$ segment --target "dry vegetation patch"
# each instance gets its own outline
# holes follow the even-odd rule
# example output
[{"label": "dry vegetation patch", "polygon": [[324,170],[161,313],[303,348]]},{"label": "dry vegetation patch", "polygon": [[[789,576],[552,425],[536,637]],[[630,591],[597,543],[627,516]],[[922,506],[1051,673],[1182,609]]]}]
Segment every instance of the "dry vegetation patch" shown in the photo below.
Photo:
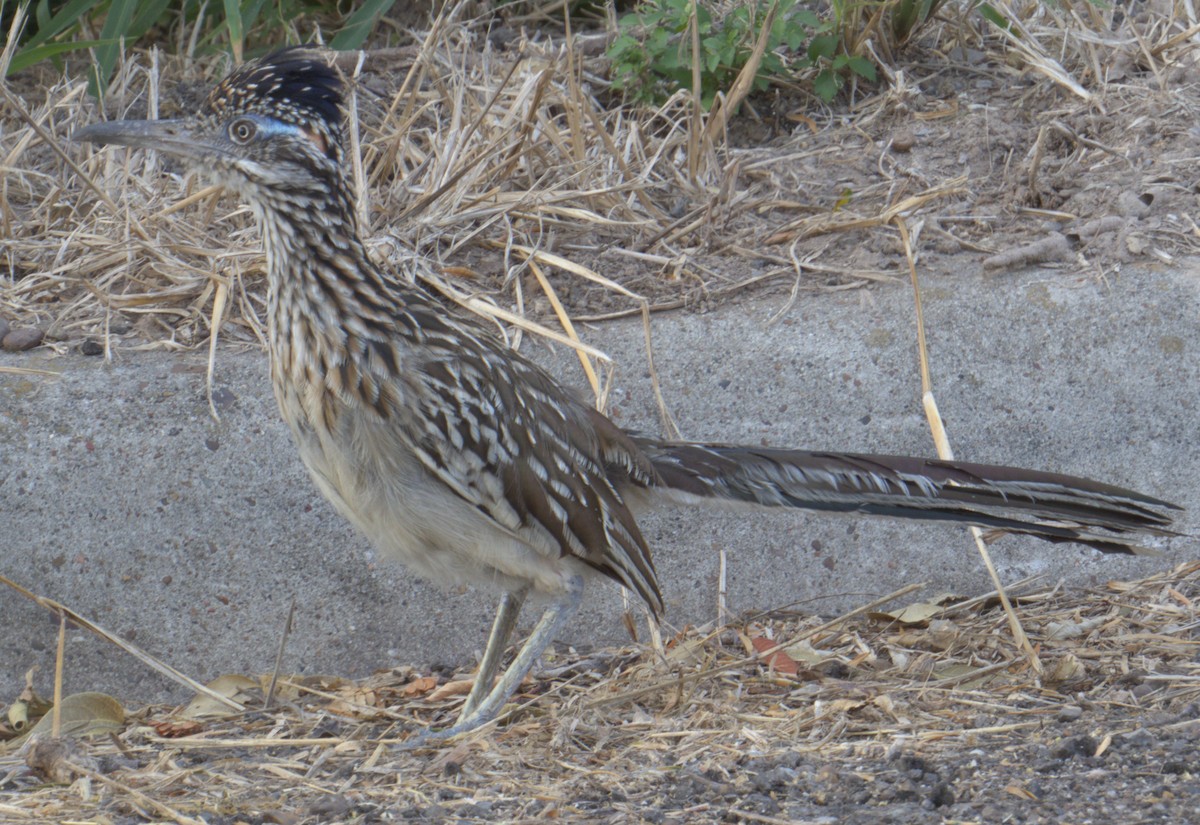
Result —
[{"label": "dry vegetation patch", "polygon": [[[353,83],[348,140],[364,227],[380,260],[462,301],[471,296],[526,317],[552,321],[551,289],[577,318],[639,312],[642,298],[658,309],[698,306],[763,283],[809,291],[905,276],[893,220],[900,216],[921,228],[917,246],[930,270],[1005,269],[1032,263],[1059,263],[1103,276],[1131,259],[1169,261],[1195,251],[1197,74],[1190,21],[1169,4],[1148,4],[1136,15],[1083,3],[1030,14],[1015,45],[966,15],[934,26],[887,83],[828,109],[788,85],[748,99],[726,129],[714,129],[682,93],[655,111],[621,109],[605,90],[606,62],[593,44],[535,31],[494,35],[458,20],[440,20],[418,45],[339,57]],[[100,117],[79,76],[56,77],[44,66],[14,80],[0,116],[7,282],[0,293],[9,322],[43,328],[48,345],[64,349],[90,339],[111,347],[193,347],[209,340],[217,293],[228,292],[219,328],[223,341],[262,342],[264,291],[261,254],[248,212],[152,154],[82,149],[65,141],[71,131]],[[189,110],[227,65],[158,55],[133,55],[116,76],[106,106],[108,117],[168,116]],[[533,276],[531,258],[549,270],[545,281]]]},{"label": "dry vegetation patch", "polygon": [[557,651],[514,699],[500,723],[435,750],[403,751],[414,725],[449,723],[466,691],[469,674],[437,674],[401,666],[359,682],[316,676],[277,679],[272,707],[260,711],[268,677],[222,677],[213,687],[249,708],[238,715],[204,696],[185,707],[152,706],[132,711],[119,733],[84,741],[47,739],[0,756],[0,809],[8,821],[337,822],[541,821],[756,822],[993,821],[1016,810],[1014,821],[1082,821],[1100,800],[1080,791],[1091,781],[1118,790],[1106,813],[1154,812],[1184,822],[1199,801],[1200,669],[1200,561],[1143,580],[1074,592],[1025,581],[1012,589],[1047,668],[1039,679],[1012,640],[993,596],[910,605],[895,614],[863,609],[833,620],[775,615],[721,629],[689,628],[656,653],[646,647]]}]

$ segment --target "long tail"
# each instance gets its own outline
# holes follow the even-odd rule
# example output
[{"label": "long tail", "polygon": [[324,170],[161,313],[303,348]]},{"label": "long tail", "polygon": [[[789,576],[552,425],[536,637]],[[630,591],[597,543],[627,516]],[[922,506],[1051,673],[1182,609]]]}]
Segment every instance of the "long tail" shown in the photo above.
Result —
[{"label": "long tail", "polygon": [[715,501],[966,523],[1007,532],[1029,534],[1051,542],[1077,542],[1105,552],[1130,554],[1148,552],[1137,544],[1140,537],[1177,535],[1169,529],[1178,506],[1146,495],[1078,477],[1007,467],[906,457],[751,448],[725,445],[666,442],[636,437],[637,444],[649,458],[658,475],[658,490],[671,499],[687,503]]}]

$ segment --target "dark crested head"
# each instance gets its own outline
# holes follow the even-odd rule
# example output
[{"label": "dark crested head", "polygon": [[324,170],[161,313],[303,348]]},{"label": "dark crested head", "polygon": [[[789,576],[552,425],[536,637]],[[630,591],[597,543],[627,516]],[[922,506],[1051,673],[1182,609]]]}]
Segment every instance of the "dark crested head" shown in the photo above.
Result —
[{"label": "dark crested head", "polygon": [[322,57],[322,52],[308,45],[283,49],[240,66],[214,87],[203,105],[200,116],[222,124],[240,116],[259,118],[296,127],[326,144],[326,154],[340,146],[341,126],[342,85],[338,74]]},{"label": "dark crested head", "polygon": [[342,83],[323,49],[307,45],[283,49],[238,67],[214,88],[196,114],[181,119],[152,121],[117,121],[95,124],[74,133],[72,140],[150,148],[175,155],[254,201],[270,192],[296,192],[336,189],[340,179]]}]

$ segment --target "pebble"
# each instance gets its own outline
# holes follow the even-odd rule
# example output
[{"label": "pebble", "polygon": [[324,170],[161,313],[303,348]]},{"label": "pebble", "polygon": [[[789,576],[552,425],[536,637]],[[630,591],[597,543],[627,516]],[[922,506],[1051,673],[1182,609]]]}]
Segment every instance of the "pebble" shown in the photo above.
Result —
[{"label": "pebble", "polygon": [[1058,721],[1063,722],[1070,722],[1078,720],[1082,716],[1083,710],[1079,705],[1065,705],[1059,712],[1057,716]]},{"label": "pebble", "polygon": [[780,766],[754,776],[753,784],[757,791],[763,792],[775,790],[789,785],[795,782],[799,773],[794,769]]},{"label": "pebble", "polygon": [[1090,756],[1095,753],[1098,743],[1092,737],[1085,735],[1079,735],[1061,740],[1051,748],[1051,757],[1060,760],[1065,760],[1075,756]]},{"label": "pebble", "polygon": [[16,352],[29,350],[41,344],[45,333],[41,330],[33,327],[27,327],[10,331],[5,334],[0,344],[7,351]]},{"label": "pebble", "polygon": [[82,355],[89,356],[97,356],[103,354],[104,348],[100,343],[92,340],[86,340],[80,345],[79,350]]},{"label": "pebble", "polygon": [[909,131],[901,131],[894,134],[892,141],[891,147],[894,152],[901,153],[909,153],[915,145],[916,141],[915,135]]}]

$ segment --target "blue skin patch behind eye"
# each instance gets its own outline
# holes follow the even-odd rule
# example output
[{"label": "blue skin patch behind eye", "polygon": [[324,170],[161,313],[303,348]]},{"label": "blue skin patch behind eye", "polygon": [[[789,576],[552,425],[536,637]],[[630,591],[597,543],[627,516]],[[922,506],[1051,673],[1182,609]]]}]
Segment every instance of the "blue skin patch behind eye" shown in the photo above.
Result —
[{"label": "blue skin patch behind eye", "polygon": [[310,130],[297,125],[266,116],[258,115],[240,115],[238,120],[250,120],[254,122],[258,129],[257,139],[281,137],[303,137],[312,143],[320,152],[328,157],[333,158],[332,148],[327,138],[320,132]]},{"label": "blue skin patch behind eye", "polygon": [[297,125],[283,122],[272,118],[254,115],[242,115],[237,120],[252,120],[258,127],[260,136],[266,137],[291,136],[298,136],[304,133]]}]

